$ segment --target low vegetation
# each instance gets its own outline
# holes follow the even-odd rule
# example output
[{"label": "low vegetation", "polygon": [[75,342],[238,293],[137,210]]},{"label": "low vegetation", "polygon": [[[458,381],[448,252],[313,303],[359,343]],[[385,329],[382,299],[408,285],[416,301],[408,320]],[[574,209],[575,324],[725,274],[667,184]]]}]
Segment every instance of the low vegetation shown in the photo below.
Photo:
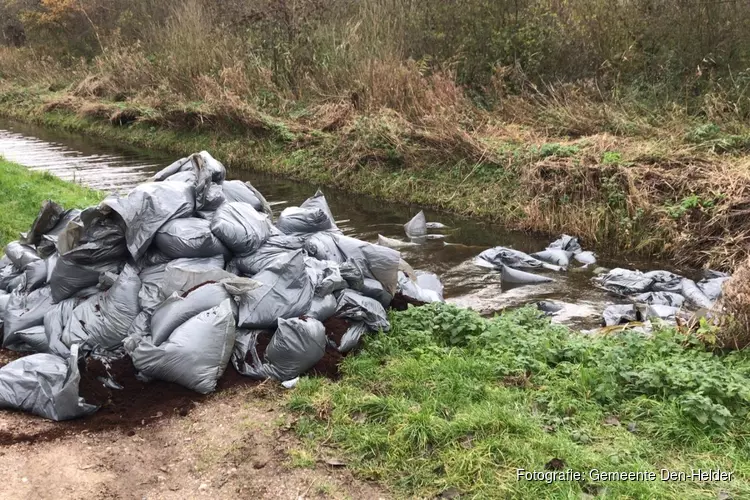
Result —
[{"label": "low vegetation", "polygon": [[[699,338],[659,328],[651,338],[627,332],[591,338],[551,324],[534,309],[521,309],[490,319],[449,305],[437,304],[391,313],[392,332],[368,338],[362,351],[345,359],[342,381],[305,378],[290,398],[289,406],[298,416],[296,431],[310,444],[307,453],[317,455],[321,442],[335,447],[359,475],[384,482],[400,496],[429,498],[441,493],[470,498],[577,498],[601,495],[607,498],[741,498],[750,494],[750,455],[747,444],[750,395],[750,360],[744,351],[725,355],[708,352]],[[660,470],[685,471],[702,468],[734,471],[732,482],[661,481]],[[584,471],[584,481],[518,481],[516,468],[540,471]],[[656,481],[597,481],[588,475],[591,469],[606,471],[655,471]]]},{"label": "low vegetation", "polygon": [[[132,141],[157,142],[184,153],[194,143],[213,144],[219,158],[237,167],[254,167],[392,199],[406,200],[502,221],[512,228],[580,234],[588,247],[662,256],[686,264],[730,269],[745,258],[750,231],[746,210],[750,142],[748,84],[750,7],[743,1],[700,2],[516,1],[465,0],[460,2],[274,0],[211,2],[204,0],[149,2],[139,0],[0,0],[0,114],[70,125],[112,136],[100,126],[106,124],[130,132],[115,134]],[[147,136],[157,130],[168,131],[158,142]]]},{"label": "low vegetation", "polygon": [[18,239],[19,231],[28,230],[38,213],[42,202],[49,199],[54,200],[65,208],[80,208],[97,204],[103,197],[101,193],[60,179],[49,173],[32,172],[21,166],[7,161],[0,157],[0,211],[0,248],[4,248],[8,242]]}]

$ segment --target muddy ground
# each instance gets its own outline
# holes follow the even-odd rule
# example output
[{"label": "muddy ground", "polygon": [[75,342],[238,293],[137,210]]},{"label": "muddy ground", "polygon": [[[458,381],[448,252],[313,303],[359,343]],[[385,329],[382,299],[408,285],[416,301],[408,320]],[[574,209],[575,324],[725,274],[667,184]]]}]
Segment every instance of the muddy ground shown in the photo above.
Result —
[{"label": "muddy ground", "polygon": [[29,415],[6,411],[0,412],[0,476],[0,499],[122,499],[249,498],[258,499],[345,498],[365,499],[388,498],[388,493],[374,485],[355,479],[345,466],[333,466],[325,463],[337,458],[335,450],[323,446],[318,450],[323,458],[303,468],[291,458],[303,447],[293,432],[293,418],[283,410],[283,390],[275,383],[236,384],[207,397],[179,397],[154,405],[151,414],[142,406],[138,423],[124,414],[121,419],[122,426],[113,424],[119,412],[112,407],[97,416],[70,422],[54,423]]},{"label": "muddy ground", "polygon": [[[81,363],[80,395],[101,409],[87,418],[57,423],[17,412],[0,411],[0,499],[157,499],[222,498],[283,499],[334,498],[370,499],[389,498],[389,494],[377,486],[354,478],[334,449],[323,446],[316,450],[317,463],[295,436],[293,416],[284,411],[284,390],[276,381],[259,382],[240,375],[229,365],[214,394],[203,396],[174,384],[158,381],[147,383],[138,380],[128,357],[107,365],[90,358]],[[343,357],[334,349],[329,349],[324,358],[312,371],[312,376],[338,377],[338,364]],[[106,388],[97,377],[113,377],[125,389],[119,390]],[[343,323],[328,327],[329,337],[339,339],[348,326]],[[0,353],[0,367],[22,355],[3,349]],[[270,338],[259,339],[260,356]]]}]

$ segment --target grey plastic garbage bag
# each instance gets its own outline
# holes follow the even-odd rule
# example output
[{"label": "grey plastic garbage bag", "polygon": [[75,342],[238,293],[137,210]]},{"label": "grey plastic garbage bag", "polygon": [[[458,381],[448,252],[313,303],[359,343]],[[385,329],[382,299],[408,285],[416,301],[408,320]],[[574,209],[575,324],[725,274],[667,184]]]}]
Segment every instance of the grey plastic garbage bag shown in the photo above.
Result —
[{"label": "grey plastic garbage bag", "polygon": [[267,267],[280,256],[305,247],[306,238],[304,236],[284,235],[276,235],[270,237],[260,248],[251,254],[247,255],[236,256],[233,260],[233,264],[241,274],[248,276],[253,276]]},{"label": "grey plastic garbage bag", "polygon": [[5,348],[21,352],[45,353],[49,351],[49,345],[44,326],[40,325],[21,330],[10,335],[6,335],[3,343]]},{"label": "grey plastic garbage bag", "polygon": [[567,251],[551,248],[531,254],[531,257],[535,258],[544,262],[562,267],[568,267],[570,262]]},{"label": "grey plastic garbage bag", "polygon": [[[238,330],[231,360],[234,367],[240,374],[254,379],[261,380],[268,378],[263,361],[260,358],[257,351],[258,337],[268,333],[264,330],[247,330],[242,329]],[[251,357],[251,362],[246,361],[249,353]]]},{"label": "grey plastic garbage bag", "polygon": [[347,282],[341,275],[340,269],[338,264],[332,261],[322,261],[314,258],[306,257],[305,260],[306,268],[314,287],[316,296],[325,296],[343,289],[347,287]]},{"label": "grey plastic garbage bag", "polygon": [[332,294],[324,296],[315,296],[312,301],[310,308],[304,315],[318,320],[319,321],[324,322],[335,314],[337,307],[337,298]]},{"label": "grey plastic garbage bag", "polygon": [[719,277],[715,278],[707,279],[702,280],[697,283],[698,288],[702,291],[711,302],[715,302],[721,296],[722,292],[722,287],[723,283],[727,281],[730,277]]},{"label": "grey plastic garbage bag", "polygon": [[[35,326],[39,326],[43,324],[44,316],[53,306],[50,288],[46,287],[27,293],[21,287],[12,293],[7,303],[3,318],[4,336],[5,339],[10,339],[15,332]],[[12,347],[4,342],[2,347]]]},{"label": "grey plastic garbage bag", "polygon": [[476,259],[477,264],[484,267],[500,268],[503,266],[508,266],[514,268],[533,268],[537,269],[542,268],[559,271],[560,267],[542,261],[520,251],[500,246],[482,251]]},{"label": "grey plastic garbage bag", "polygon": [[271,225],[266,215],[258,212],[249,204],[237,202],[224,203],[215,213],[210,225],[212,231],[220,241],[234,253],[242,255],[249,254],[257,250],[271,235]]},{"label": "grey plastic garbage bag", "polygon": [[381,330],[386,331],[390,331],[390,326],[385,309],[377,300],[364,296],[356,291],[350,289],[346,289],[339,295],[335,317],[364,322],[371,329],[375,331]]},{"label": "grey plastic garbage bag", "polygon": [[137,260],[144,254],[159,228],[172,219],[192,216],[195,209],[195,187],[187,183],[167,181],[144,183],[134,188],[125,198],[111,197],[106,199],[102,202],[102,206],[108,207],[118,213],[125,223],[127,247],[133,259]]},{"label": "grey plastic garbage bag", "polygon": [[551,243],[547,248],[554,249],[560,249],[573,254],[580,253],[582,249],[577,237],[570,236],[565,234],[564,233],[561,237]]},{"label": "grey plastic garbage bag", "polygon": [[193,290],[184,297],[175,293],[168,298],[155,309],[150,321],[150,327],[153,344],[157,346],[164,342],[175,329],[189,319],[204,311],[220,305],[225,300],[229,299],[235,315],[237,307],[232,298],[221,283],[208,283]]},{"label": "grey plastic garbage bag", "polygon": [[270,205],[259,191],[248,182],[243,182],[239,180],[233,180],[231,181],[225,181],[222,186],[226,202],[239,202],[248,203],[259,212],[261,212],[271,216],[272,212]]},{"label": "grey plastic garbage bag", "polygon": [[63,333],[62,340],[68,347],[77,342],[84,344],[89,348],[99,348],[110,350],[120,347],[132,323],[140,311],[138,296],[141,289],[141,281],[135,268],[127,264],[110,289],[93,296],[88,299],[75,308]]},{"label": "grey plastic garbage bag", "polygon": [[172,220],[160,228],[155,235],[154,243],[162,253],[174,259],[181,258],[200,258],[211,257],[215,255],[226,255],[230,252],[211,231],[211,222],[207,220],[191,217]]},{"label": "grey plastic garbage bag", "polygon": [[15,267],[21,271],[25,271],[28,265],[33,262],[41,260],[32,246],[24,245],[17,241],[14,241],[7,244],[5,248],[5,253]]},{"label": "grey plastic garbage bag", "polygon": [[300,206],[300,208],[307,209],[319,209],[323,211],[328,217],[330,221],[333,230],[338,230],[332,213],[326,199],[321,190],[317,190],[315,194],[311,197],[304,201]]},{"label": "grey plastic garbage bag", "polygon": [[364,278],[360,287],[354,288],[363,295],[374,299],[381,303],[384,307],[388,307],[394,296],[387,292],[380,282],[372,278]]},{"label": "grey plastic garbage bag", "polygon": [[75,308],[83,301],[79,298],[71,298],[60,302],[47,312],[44,317],[44,326],[48,347],[48,352],[62,357],[66,357],[70,355],[70,349],[62,341],[63,332],[71,317]]},{"label": "grey plastic garbage bag", "polygon": [[167,264],[158,264],[142,268],[139,274],[141,282],[141,289],[138,296],[141,309],[150,314],[166,299],[166,295],[162,291]]},{"label": "grey plastic garbage bag", "polygon": [[4,314],[11,296],[11,294],[0,290],[0,327],[2,327]]},{"label": "grey plastic garbage bag", "polygon": [[[224,166],[205,151],[203,151],[182,159],[175,162],[153,176],[153,181],[163,181],[172,182],[177,179],[176,174],[188,172],[192,174],[192,184],[195,190],[195,205],[197,210],[202,210],[206,208],[211,204],[211,189],[212,185],[224,182],[226,171]],[[216,197],[215,191],[213,196]],[[178,177],[182,179],[186,177]],[[215,198],[212,201],[216,202]]]},{"label": "grey plastic garbage bag", "polygon": [[200,393],[206,394],[215,390],[217,382],[224,372],[231,356],[236,336],[236,328],[230,300],[226,299],[218,306],[200,313],[176,328],[165,342],[158,346],[144,338],[131,354],[134,367],[147,378],[170,381],[176,383]]},{"label": "grey plastic garbage bag", "polygon": [[0,291],[12,292],[14,290],[21,284],[21,282],[25,283],[25,277],[24,272],[12,265],[6,265],[0,272]]},{"label": "grey plastic garbage bag", "polygon": [[23,243],[30,245],[38,245],[41,241],[43,235],[52,230],[59,221],[64,211],[62,207],[51,200],[45,200],[42,204],[38,213],[32,224],[30,229],[22,240]]},{"label": "grey plastic garbage bag", "polygon": [[694,281],[686,278],[682,279],[682,294],[690,304],[698,308],[710,309],[712,307],[713,303],[703,292]]},{"label": "grey plastic garbage bag", "polygon": [[593,252],[589,251],[584,251],[574,254],[574,259],[578,262],[586,266],[592,265],[596,263],[596,256]]},{"label": "grey plastic garbage bag", "polygon": [[25,271],[26,289],[28,291],[32,291],[46,284],[48,275],[48,260],[39,260],[31,263],[27,266]]},{"label": "grey plastic garbage bag", "polygon": [[594,282],[607,290],[620,294],[639,294],[650,290],[654,282],[654,278],[639,271],[634,271],[621,268],[616,268],[611,270],[607,273],[593,278]]},{"label": "grey plastic garbage bag", "polygon": [[651,291],[661,291],[677,293],[681,293],[683,277],[667,271],[661,270],[656,270],[643,273],[644,276],[653,280],[651,287]]},{"label": "grey plastic garbage bag", "polygon": [[121,262],[104,262],[99,264],[89,265],[80,265],[72,261],[66,256],[61,256],[57,261],[49,281],[49,286],[51,290],[53,301],[56,303],[66,299],[75,295],[79,292],[87,288],[98,284],[100,275],[109,272],[118,273],[123,263]]},{"label": "grey plastic garbage bag", "polygon": [[350,352],[353,349],[358,346],[363,336],[370,331],[367,325],[363,322],[354,322],[347,330],[342,337],[339,345],[335,346],[339,352],[344,353]]},{"label": "grey plastic garbage bag", "polygon": [[353,261],[363,269],[367,271],[366,277],[370,277],[379,281],[388,293],[395,294],[398,280],[398,269],[401,258],[398,251],[342,235],[335,235],[334,239],[337,246],[346,261]]},{"label": "grey plastic garbage bag", "polygon": [[57,250],[58,237],[71,221],[79,219],[82,212],[80,209],[70,209],[61,214],[55,226],[50,230],[44,233],[36,247],[38,255],[43,258],[47,258],[56,252]]},{"label": "grey plastic garbage bag", "polygon": [[409,222],[404,225],[405,232],[407,236],[411,237],[415,237],[424,236],[427,234],[427,223],[426,218],[424,212],[420,210]]},{"label": "grey plastic garbage bag", "polygon": [[264,270],[252,278],[261,283],[260,287],[250,291],[240,297],[239,324],[242,328],[258,329],[271,328],[275,326],[278,319],[298,317],[309,310],[314,294],[314,289],[306,270],[303,250],[298,250],[290,254],[280,257]]},{"label": "grey plastic garbage bag", "polygon": [[79,388],[80,376],[77,364],[77,346],[74,347],[68,360],[52,354],[35,354],[18,359],[0,368],[0,408],[14,409],[29,412],[54,421],[66,420],[88,415],[96,411],[97,407],[86,403],[79,396]]},{"label": "grey plastic garbage bag", "polygon": [[443,302],[443,286],[438,277],[432,273],[417,272],[416,280],[412,280],[404,272],[399,272],[399,285],[401,293],[405,296],[424,303],[439,302]]},{"label": "grey plastic garbage bag", "polygon": [[651,305],[663,305],[675,307],[682,307],[685,299],[682,295],[671,292],[646,292],[633,297],[634,302],[643,303]]},{"label": "grey plastic garbage bag", "polygon": [[321,322],[312,318],[302,319],[295,318],[291,319],[279,319],[278,327],[267,348],[265,354],[266,363],[264,368],[268,376],[281,381],[290,380],[302,374],[314,366],[324,356],[326,343],[325,328]]},{"label": "grey plastic garbage bag", "polygon": [[167,297],[176,292],[181,294],[198,286],[209,281],[220,281],[227,278],[236,277],[224,270],[224,260],[222,256],[213,256],[215,257],[196,259],[177,259],[169,263],[165,268],[162,287],[162,291],[165,297]]},{"label": "grey plastic garbage bag", "polygon": [[305,233],[313,233],[332,229],[332,224],[330,219],[323,209],[319,208],[286,207],[281,213],[276,223],[276,227],[282,232],[286,234]]},{"label": "grey plastic garbage bag", "polygon": [[551,278],[546,276],[542,276],[512,268],[508,266],[503,266],[501,270],[501,281],[503,284],[522,285],[528,285],[546,283],[555,281]]},{"label": "grey plastic garbage bag", "polygon": [[634,321],[640,321],[641,318],[634,304],[618,304],[606,307],[603,313],[603,321],[605,326],[611,326]]}]

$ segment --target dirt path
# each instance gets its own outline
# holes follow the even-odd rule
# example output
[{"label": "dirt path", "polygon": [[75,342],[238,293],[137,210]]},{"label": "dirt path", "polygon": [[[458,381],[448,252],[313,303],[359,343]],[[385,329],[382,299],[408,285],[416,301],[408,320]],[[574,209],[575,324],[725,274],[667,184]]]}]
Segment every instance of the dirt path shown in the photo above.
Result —
[{"label": "dirt path", "polygon": [[[337,468],[320,461],[303,468],[291,458],[302,447],[291,429],[292,418],[282,410],[280,389],[269,385],[232,387],[208,397],[189,402],[190,408],[176,406],[167,416],[162,412],[143,419],[136,426],[87,429],[84,421],[57,424],[27,415],[4,411],[0,415],[0,499],[142,499],[239,498],[288,499],[325,498],[379,499],[391,496],[376,486],[356,479],[343,467]],[[334,459],[334,451],[324,448],[319,453]]]}]

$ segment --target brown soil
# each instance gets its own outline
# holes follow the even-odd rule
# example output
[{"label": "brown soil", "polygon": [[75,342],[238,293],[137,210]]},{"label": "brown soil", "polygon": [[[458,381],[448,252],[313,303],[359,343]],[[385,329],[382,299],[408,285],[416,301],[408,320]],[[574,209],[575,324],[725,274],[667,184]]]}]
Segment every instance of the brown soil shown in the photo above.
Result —
[{"label": "brown soil", "polygon": [[412,305],[416,307],[421,306],[427,304],[425,303],[405,296],[399,292],[395,294],[389,308],[399,311],[403,311],[407,310],[409,305]]},{"label": "brown soil", "polygon": [[333,317],[335,318],[330,318],[323,323],[326,331],[326,336],[338,346],[341,342],[343,336],[352,324],[351,322],[345,319]]},{"label": "brown soil", "polygon": [[[373,484],[358,480],[344,467],[328,467],[325,462],[341,459],[332,448],[322,445],[313,451],[299,442],[294,431],[295,420],[283,411],[284,391],[276,384],[263,383],[252,386],[234,387],[193,401],[193,408],[187,416],[171,415],[161,419],[151,419],[131,430],[115,429],[97,431],[75,426],[84,421],[56,423],[18,412],[0,412],[0,430],[12,429],[27,435],[38,435],[53,429],[68,429],[53,440],[21,441],[2,445],[0,465],[0,499],[65,499],[69,498],[136,499],[174,499],[195,498],[240,499],[244,498],[273,499],[349,498],[366,499],[388,498],[388,494]],[[303,453],[314,459],[309,467],[295,467],[292,457]]]}]

